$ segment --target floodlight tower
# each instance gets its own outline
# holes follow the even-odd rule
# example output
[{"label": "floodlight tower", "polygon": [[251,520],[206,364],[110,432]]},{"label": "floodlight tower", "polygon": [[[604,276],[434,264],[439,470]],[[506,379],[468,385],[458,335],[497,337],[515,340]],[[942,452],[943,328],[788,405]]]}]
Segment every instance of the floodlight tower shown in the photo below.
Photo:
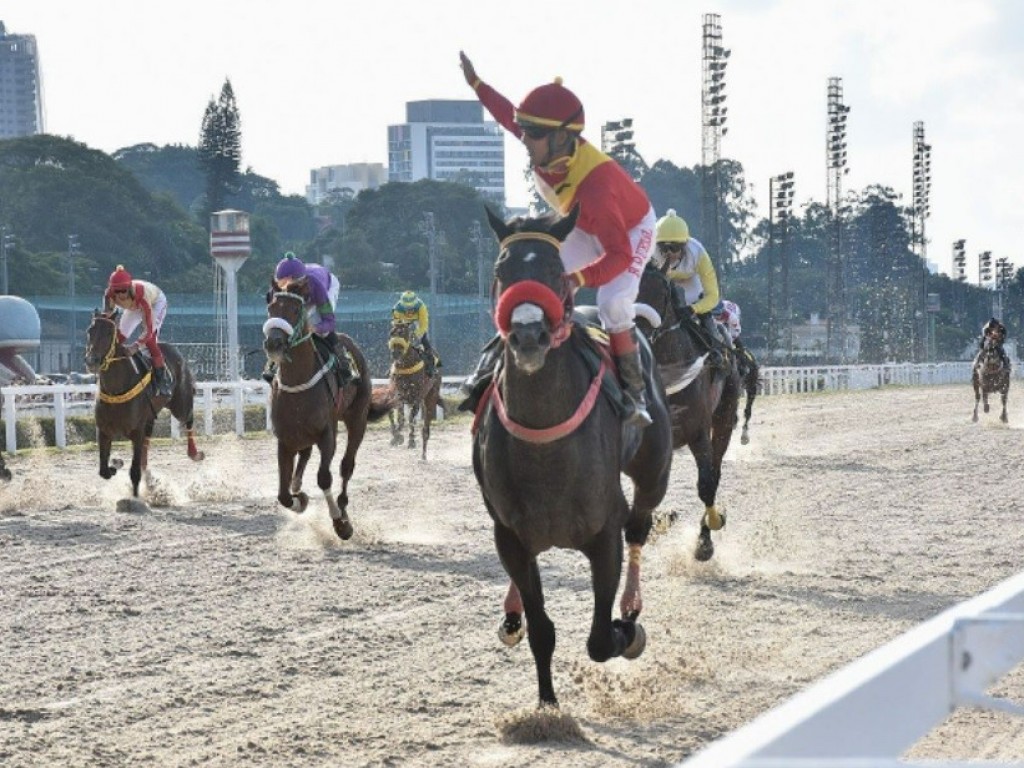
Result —
[{"label": "floodlight tower", "polygon": [[924,122],[918,121],[913,124],[913,180],[911,246],[916,254],[921,260],[920,266],[922,270],[920,297],[921,332],[920,337],[923,342],[922,359],[926,358],[929,345],[928,331],[929,325],[926,315],[928,268],[927,259],[927,239],[925,233],[925,223],[930,214],[929,198],[930,188],[930,158],[931,146],[925,142]]},{"label": "floodlight tower", "polygon": [[725,125],[727,117],[725,86],[725,72],[731,51],[722,46],[722,31],[719,14],[703,14],[702,100],[701,239],[715,259],[726,269],[731,265],[731,254],[722,253],[722,232],[720,211],[721,201],[721,182],[719,165],[722,139],[727,132]]},{"label": "floodlight tower", "polygon": [[847,166],[846,123],[850,107],[843,103],[842,77],[828,78],[827,95],[826,151],[827,187],[827,203],[830,211],[832,227],[827,294],[828,309],[826,351],[826,358],[835,357],[840,363],[845,362],[847,309],[846,300],[845,259],[843,249],[843,233],[842,178],[849,170]]},{"label": "floodlight tower", "polygon": [[786,342],[786,362],[790,365],[792,356],[792,308],[789,279],[788,235],[794,192],[794,173],[791,171],[769,178],[769,252],[770,256],[768,297],[769,303],[769,324],[768,343],[770,356],[774,354],[777,330],[777,325],[774,307],[774,278],[776,255],[780,264],[781,290],[780,308],[783,318]]},{"label": "floodlight tower", "polygon": [[960,286],[956,291],[958,298],[956,305],[958,319],[965,311],[965,304],[966,290],[964,286],[967,280],[966,269],[966,263],[967,259],[964,239],[954,240],[953,247],[952,261],[954,269],[954,279]]},{"label": "floodlight tower", "polygon": [[[227,381],[238,381],[240,377],[239,357],[237,283],[237,272],[251,254],[249,214],[243,211],[227,209],[210,214],[210,255],[220,268],[215,281],[215,297],[217,309],[218,353],[217,369],[219,374],[223,374],[226,366]],[[225,325],[227,332],[226,345],[222,330]],[[224,282],[220,279],[222,272]]]}]

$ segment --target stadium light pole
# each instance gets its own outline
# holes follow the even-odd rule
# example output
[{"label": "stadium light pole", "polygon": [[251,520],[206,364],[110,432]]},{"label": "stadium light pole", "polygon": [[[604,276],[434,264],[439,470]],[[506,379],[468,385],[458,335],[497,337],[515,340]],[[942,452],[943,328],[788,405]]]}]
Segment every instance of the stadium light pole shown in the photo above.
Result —
[{"label": "stadium light pole", "polygon": [[2,271],[0,271],[0,278],[2,278],[2,284],[0,294],[5,295],[9,295],[8,257],[9,251],[14,245],[14,235],[8,231],[8,227],[4,225],[0,227],[0,261],[2,261]]},{"label": "stadium light pole", "polygon": [[794,193],[794,173],[791,171],[769,178],[770,213],[769,230],[771,259],[769,277],[769,351],[770,357],[774,353],[777,330],[777,324],[774,307],[773,288],[776,254],[780,265],[781,291],[780,311],[783,317],[782,325],[786,336],[786,365],[792,364],[793,343],[792,322],[792,305],[789,276],[788,232]]},{"label": "stadium light pole", "polygon": [[929,360],[931,347],[929,330],[930,324],[928,317],[927,294],[929,270],[927,260],[927,240],[925,230],[926,219],[930,216],[930,205],[929,200],[931,181],[931,146],[925,142],[924,122],[918,121],[913,124],[912,146],[913,150],[912,229],[911,245],[919,259],[922,272],[919,302],[921,319],[920,328],[920,339],[922,343],[915,346],[922,360]]},{"label": "stadium light pole", "polygon": [[702,92],[701,238],[713,257],[719,261],[723,272],[728,270],[731,265],[730,255],[722,252],[722,234],[720,210],[721,200],[721,185],[720,170],[721,142],[727,131],[726,127],[727,113],[725,89],[725,74],[731,51],[723,47],[723,41],[720,14],[709,13],[703,15]]},{"label": "stadium light pole", "polygon": [[842,190],[842,177],[850,171],[847,165],[846,122],[850,107],[843,103],[842,77],[828,78],[827,93],[826,149],[827,199],[832,221],[831,243],[826,294],[827,309],[826,342],[826,363],[833,356],[833,352],[838,348],[834,355],[838,362],[845,362],[846,340],[846,302],[845,265],[842,234],[843,225]]},{"label": "stadium light pole", "polygon": [[956,304],[957,320],[963,319],[966,309],[966,290],[965,285],[967,277],[966,272],[966,260],[967,262],[965,243],[965,239],[960,239],[953,242],[953,252],[952,261],[954,269],[954,278],[959,287],[957,290],[957,300]]},{"label": "stadium light pole", "polygon": [[69,334],[70,332],[69,346],[68,373],[72,372],[77,340],[76,308],[75,267],[75,257],[80,254],[80,244],[77,234],[68,234],[68,260],[70,313]]}]

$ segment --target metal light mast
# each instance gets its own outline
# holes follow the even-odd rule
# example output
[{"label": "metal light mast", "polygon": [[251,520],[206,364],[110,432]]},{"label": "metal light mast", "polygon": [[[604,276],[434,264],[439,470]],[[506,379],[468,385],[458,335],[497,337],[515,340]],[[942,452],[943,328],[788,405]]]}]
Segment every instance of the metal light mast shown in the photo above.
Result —
[{"label": "metal light mast", "polygon": [[843,103],[843,93],[842,78],[834,77],[828,79],[827,98],[826,151],[827,185],[827,201],[831,216],[832,225],[827,294],[828,308],[826,356],[845,363],[847,310],[845,276],[845,263],[842,233],[843,229],[842,178],[848,172],[847,163],[846,124],[849,107]]},{"label": "metal light mast", "polygon": [[719,168],[721,141],[727,130],[725,126],[727,115],[725,88],[725,74],[728,58],[731,52],[722,46],[722,32],[719,14],[704,14],[703,20],[702,101],[701,238],[713,258],[719,260],[725,270],[731,263],[731,254],[722,253],[721,200],[721,182]]},{"label": "metal light mast", "polygon": [[780,263],[781,291],[780,309],[783,319],[782,325],[785,333],[786,363],[791,365],[793,336],[792,331],[792,305],[789,276],[788,234],[794,193],[794,173],[791,171],[769,178],[769,230],[771,261],[769,276],[769,313],[770,317],[769,342],[769,354],[773,355],[775,348],[777,330],[773,299],[773,278],[777,251]]},{"label": "metal light mast", "polygon": [[927,284],[929,271],[927,261],[927,239],[925,233],[925,221],[930,215],[929,199],[930,187],[930,156],[931,146],[925,142],[924,122],[918,121],[913,124],[913,183],[912,206],[912,232],[911,245],[915,253],[921,260],[922,277],[919,301],[921,337],[923,344],[921,359],[928,359],[930,349],[929,330],[930,322],[927,316]]}]

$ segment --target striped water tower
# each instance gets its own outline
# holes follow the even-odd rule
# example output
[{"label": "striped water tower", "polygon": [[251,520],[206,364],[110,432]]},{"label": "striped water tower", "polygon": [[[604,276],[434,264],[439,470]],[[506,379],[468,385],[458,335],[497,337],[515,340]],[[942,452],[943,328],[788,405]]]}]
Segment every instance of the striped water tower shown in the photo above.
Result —
[{"label": "striped water tower", "polygon": [[[215,286],[217,306],[218,347],[224,360],[225,344],[221,329],[225,324],[227,331],[226,348],[227,380],[236,382],[239,378],[239,348],[238,325],[237,272],[251,254],[249,213],[237,210],[222,210],[211,214],[210,227],[210,254],[223,272],[223,284],[218,280]],[[227,322],[222,322],[222,315]]]}]

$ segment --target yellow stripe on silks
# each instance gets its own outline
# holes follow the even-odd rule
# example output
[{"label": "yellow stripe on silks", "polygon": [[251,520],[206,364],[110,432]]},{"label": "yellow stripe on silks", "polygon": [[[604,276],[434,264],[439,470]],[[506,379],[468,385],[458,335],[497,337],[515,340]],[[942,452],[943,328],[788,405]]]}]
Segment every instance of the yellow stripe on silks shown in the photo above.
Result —
[{"label": "yellow stripe on silks", "polygon": [[583,180],[597,167],[612,160],[609,156],[590,143],[578,142],[576,151],[568,161],[566,178],[559,183],[553,190],[557,200],[557,208],[562,215],[567,215],[571,210],[579,187]]},{"label": "yellow stripe on silks", "polygon": [[130,401],[144,390],[151,380],[151,372],[148,370],[141,380],[130,390],[120,395],[110,395],[100,390],[99,394],[100,400],[106,403],[119,404]]}]

